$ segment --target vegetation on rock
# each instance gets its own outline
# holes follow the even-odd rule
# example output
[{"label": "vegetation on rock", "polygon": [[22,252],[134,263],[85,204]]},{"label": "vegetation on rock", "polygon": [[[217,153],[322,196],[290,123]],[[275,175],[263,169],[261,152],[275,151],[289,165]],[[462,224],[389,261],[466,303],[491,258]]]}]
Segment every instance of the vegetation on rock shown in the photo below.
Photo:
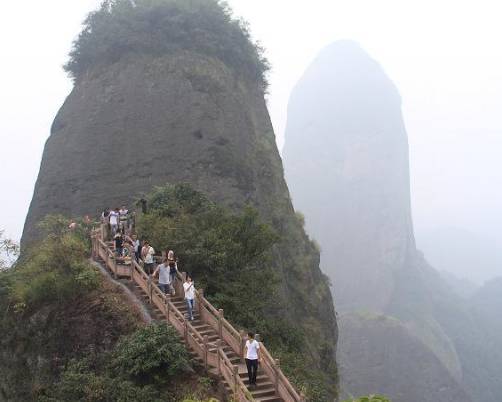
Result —
[{"label": "vegetation on rock", "polygon": [[[118,287],[104,280],[95,267],[88,262],[89,250],[86,229],[80,224],[76,230],[68,230],[68,219],[52,215],[42,222],[46,235],[43,241],[24,251],[21,260],[13,267],[0,273],[0,399],[14,401],[129,401],[173,401],[183,399],[186,394],[185,383],[197,381],[198,376],[193,373],[190,359],[175,330],[165,325],[142,326],[140,314],[132,307]],[[205,388],[196,395],[204,398],[212,394]],[[195,390],[203,388],[194,385]]]},{"label": "vegetation on rock", "polygon": [[265,74],[270,69],[262,48],[251,40],[248,25],[242,20],[233,18],[231,10],[227,4],[218,0],[105,0],[98,11],[91,13],[84,22],[84,28],[75,42],[65,69],[74,79],[78,79],[92,67],[112,64],[131,54],[162,56],[180,51],[193,51],[219,59],[239,73],[243,73],[248,78],[259,81],[264,89],[267,85]]},{"label": "vegetation on rock", "polygon": [[391,402],[390,400],[383,396],[375,395],[372,395],[368,396],[362,397],[355,399],[350,399],[343,402]]},{"label": "vegetation on rock", "polygon": [[129,333],[135,329],[139,320],[137,312],[129,308],[115,287],[103,281],[97,271],[88,261],[89,246],[75,233],[57,233],[53,232],[33,248],[24,251],[20,260],[10,269],[0,272],[0,362],[0,399],[19,401],[34,400],[52,386],[69,361],[87,356],[97,356],[106,351],[124,334]]},{"label": "vegetation on rock", "polygon": [[307,341],[306,335],[299,326],[295,326],[283,316],[278,315],[282,308],[279,296],[281,283],[278,273],[274,268],[273,249],[282,239],[270,226],[260,221],[259,213],[249,206],[239,214],[209,201],[205,195],[184,184],[157,187],[148,197],[148,213],[140,215],[137,220],[137,229],[141,238],[148,239],[158,252],[167,248],[175,251],[179,259],[179,267],[193,276],[198,288],[203,288],[205,296],[216,306],[223,309],[227,318],[235,325],[244,329],[250,329],[260,333],[261,337],[276,356],[280,356],[282,368],[293,381],[306,392],[311,401],[320,401],[329,399],[326,387],[305,360],[303,353]]},{"label": "vegetation on rock", "polygon": [[59,382],[48,391],[48,396],[41,399],[45,402],[80,401],[84,402],[127,401],[135,401],[150,402],[174,400],[178,400],[171,388],[176,377],[192,372],[189,356],[176,331],[164,324],[154,324],[139,329],[130,335],[121,338],[111,351],[93,360],[86,358],[79,361],[71,361],[63,373]]}]

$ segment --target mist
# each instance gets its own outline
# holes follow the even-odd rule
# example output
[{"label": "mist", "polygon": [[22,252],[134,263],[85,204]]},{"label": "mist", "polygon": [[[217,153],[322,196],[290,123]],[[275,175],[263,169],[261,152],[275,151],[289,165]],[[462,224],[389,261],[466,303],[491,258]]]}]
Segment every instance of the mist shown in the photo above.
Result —
[{"label": "mist", "polygon": [[[279,147],[283,147],[287,105],[290,93],[307,65],[321,48],[338,39],[356,40],[370,55],[378,60],[400,91],[410,150],[412,208],[417,242],[434,265],[479,283],[502,272],[498,262],[502,248],[500,229],[502,225],[502,163],[499,156],[502,149],[502,56],[498,50],[502,28],[498,22],[499,5],[491,1],[470,2],[352,1],[313,1],[307,4],[299,1],[277,2],[233,0],[231,4],[236,14],[249,20],[254,38],[261,42],[272,65],[268,103]],[[73,86],[61,68],[71,47],[70,38],[75,38],[87,13],[96,7],[99,1],[93,0],[66,1],[56,0],[49,2],[10,2],[3,6],[4,22],[0,28],[0,41],[8,62],[2,64],[0,100],[3,112],[0,126],[3,148],[1,167],[5,173],[1,179],[2,192],[0,223],[10,237],[19,239],[38,170],[43,146],[48,136],[53,118]],[[485,247],[466,251],[481,263],[471,272],[446,256],[456,249],[461,255],[465,248],[461,240],[445,242],[436,234],[454,228],[475,238]]]}]

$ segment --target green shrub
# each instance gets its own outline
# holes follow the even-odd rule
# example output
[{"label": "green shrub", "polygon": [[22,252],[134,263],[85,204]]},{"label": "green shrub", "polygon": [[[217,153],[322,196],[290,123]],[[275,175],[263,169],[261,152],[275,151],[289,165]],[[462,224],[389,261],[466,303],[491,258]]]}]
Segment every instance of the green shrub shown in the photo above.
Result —
[{"label": "green shrub", "polygon": [[116,401],[133,402],[137,401],[150,402],[172,400],[172,393],[169,386],[173,380],[178,379],[184,374],[192,371],[189,357],[185,348],[179,339],[176,330],[164,324],[153,324],[137,330],[129,336],[124,336],[114,347],[112,351],[101,356],[96,360],[86,359],[70,361],[60,379],[40,400],[45,401],[84,401],[101,402]]},{"label": "green shrub", "polygon": [[389,399],[383,396],[377,395],[372,395],[368,396],[360,397],[356,399],[350,399],[343,401],[346,402],[391,402]]},{"label": "green shrub", "polygon": [[[13,303],[20,309],[35,308],[42,304],[57,301],[61,303],[76,299],[84,293],[97,287],[99,282],[99,275],[96,270],[88,261],[88,242],[76,233],[61,231],[52,226],[52,232],[44,240],[25,251],[20,261],[11,271],[11,287],[10,296]],[[50,218],[51,223],[57,221]]]},{"label": "green shrub", "polygon": [[191,370],[190,359],[184,345],[180,342],[178,334],[175,329],[164,324],[158,324],[145,327],[122,339],[117,345],[112,357],[112,366],[116,372],[125,377],[139,381],[149,381],[154,380],[160,382],[166,381],[180,374]]},{"label": "green shrub", "polygon": [[38,398],[39,402],[63,402],[67,401],[84,402],[105,402],[112,401],[135,402],[139,401],[144,402],[155,402],[165,400],[160,398],[158,390],[153,385],[139,386],[133,382],[123,378],[110,376],[105,373],[97,373],[87,360],[77,361],[73,360],[62,375],[60,381],[45,395]]},{"label": "green shrub", "polygon": [[226,3],[217,0],[117,0],[104,0],[99,10],[90,14],[84,22],[84,27],[78,38],[74,43],[70,58],[65,68],[73,78],[79,78],[93,66],[108,65],[116,62],[128,54],[138,54],[159,56],[176,52],[180,50],[190,50],[218,58],[239,73],[262,84],[264,89],[267,85],[265,75],[269,68],[261,47],[253,43],[246,23],[232,17],[232,12]]}]

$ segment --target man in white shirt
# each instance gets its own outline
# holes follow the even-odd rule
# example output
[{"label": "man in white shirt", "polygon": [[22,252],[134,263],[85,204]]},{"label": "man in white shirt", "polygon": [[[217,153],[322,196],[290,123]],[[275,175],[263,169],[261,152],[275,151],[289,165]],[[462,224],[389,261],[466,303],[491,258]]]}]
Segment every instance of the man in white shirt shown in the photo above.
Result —
[{"label": "man in white shirt", "polygon": [[129,212],[124,204],[119,211],[119,226],[123,233],[126,233],[129,228],[128,222],[129,220]]},{"label": "man in white shirt", "polygon": [[118,229],[119,221],[119,209],[117,208],[114,210],[110,211],[109,218],[110,225],[112,238],[114,237]]},{"label": "man in white shirt", "polygon": [[193,321],[194,319],[193,314],[194,306],[195,290],[194,283],[189,275],[187,275],[186,279],[183,285],[186,300],[188,309],[188,316],[189,320]]},{"label": "man in white shirt", "polygon": [[257,376],[258,364],[260,360],[260,346],[259,342],[254,339],[255,335],[253,332],[248,332],[248,340],[246,341],[244,355],[248,372],[249,384],[254,387],[256,386],[256,380]]},{"label": "man in white shirt", "polygon": [[154,277],[158,276],[159,280],[158,285],[161,290],[164,294],[166,294],[170,293],[170,281],[169,268],[167,263],[167,259],[164,259],[163,263],[158,266],[153,275]]},{"label": "man in white shirt", "polygon": [[142,256],[144,264],[144,269],[145,271],[149,276],[152,275],[154,267],[154,258],[155,250],[150,245],[148,241],[145,241],[144,244],[142,251]]}]

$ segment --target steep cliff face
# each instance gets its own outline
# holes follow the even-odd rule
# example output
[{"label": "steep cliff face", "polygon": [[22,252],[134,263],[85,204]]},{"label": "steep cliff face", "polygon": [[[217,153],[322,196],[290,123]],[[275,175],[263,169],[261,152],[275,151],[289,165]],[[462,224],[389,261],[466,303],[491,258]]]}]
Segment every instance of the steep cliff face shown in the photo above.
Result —
[{"label": "steep cliff face", "polygon": [[[280,236],[280,242],[275,248],[275,267],[281,276],[281,286],[276,305],[270,307],[272,314],[279,314],[301,329],[307,344],[301,357],[316,371],[322,384],[333,396],[337,383],[335,359],[337,328],[330,290],[319,268],[319,254],[304,232],[292,206],[264,97],[263,85],[252,77],[247,77],[215,55],[179,47],[162,54],[136,53],[123,55],[113,62],[93,64],[76,77],[75,87],[56,117],[45,148],[39,176],[25,226],[23,246],[37,238],[36,222],[48,213],[60,213],[70,216],[99,213],[105,206],[131,205],[134,200],[158,185],[186,182],[207,194],[212,200],[237,210],[248,204],[257,207],[264,221],[271,224]],[[178,7],[178,18],[184,18],[185,2],[165,1],[171,7]],[[137,8],[127,10],[134,18]],[[200,0],[190,4],[214,3]]]},{"label": "steep cliff face", "polygon": [[[386,390],[395,401],[452,401],[489,400],[489,394],[472,385],[481,379],[473,379],[469,366],[474,349],[480,351],[477,346],[468,351],[466,339],[472,339],[472,334],[482,337],[483,333],[472,329],[476,325],[468,304],[450,290],[445,282],[416,249],[411,216],[407,134],[403,123],[400,95],[381,67],[354,42],[336,42],[324,50],[307,70],[292,94],[289,106],[284,156],[287,178],[296,208],[305,213],[308,230],[320,243],[322,251],[322,267],[331,276],[337,306],[346,313],[344,335],[367,343],[366,354],[354,353],[354,342],[342,342],[340,348],[340,363],[344,368],[342,382],[350,393],[368,392],[368,385],[381,385],[374,391]],[[363,311],[391,316],[399,320],[399,328],[372,328],[373,324],[383,327],[392,321],[369,321],[359,326],[351,313]],[[386,350],[395,342],[402,349],[383,360],[379,351]],[[403,368],[375,375],[372,369],[384,364]],[[427,372],[416,367],[428,367],[435,374],[434,378]],[[402,355],[414,364],[403,366]],[[404,397],[402,391],[407,389],[409,393]]]},{"label": "steep cliff face", "polygon": [[370,307],[374,310],[384,311],[394,290],[394,270],[403,266],[409,251],[415,249],[411,219],[409,186],[408,149],[407,138],[400,109],[401,100],[396,88],[378,64],[367,56],[360,47],[351,42],[338,42],[323,51],[307,70],[292,94],[289,106],[284,155],[287,181],[290,186],[295,207],[307,215],[307,228],[321,244],[323,251],[321,258],[324,269],[333,279],[338,309],[345,310]]},{"label": "steep cliff face", "polygon": [[[367,394],[377,393],[385,395],[392,395],[392,401],[420,402],[427,401],[463,401],[470,400],[465,391],[459,387],[457,382],[431,350],[406,327],[399,320],[381,315],[345,313],[339,316],[340,332],[340,365],[341,390],[356,390],[360,393]],[[364,360],[365,364],[352,364],[350,363]]]}]

